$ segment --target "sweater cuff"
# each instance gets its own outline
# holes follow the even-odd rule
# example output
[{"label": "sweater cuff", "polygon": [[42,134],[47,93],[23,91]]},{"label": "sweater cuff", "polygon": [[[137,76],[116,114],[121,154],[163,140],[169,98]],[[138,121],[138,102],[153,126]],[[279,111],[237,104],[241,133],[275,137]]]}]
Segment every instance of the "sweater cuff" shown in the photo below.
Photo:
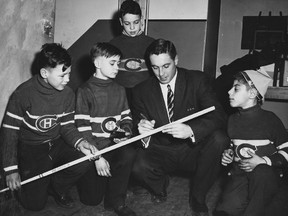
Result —
[{"label": "sweater cuff", "polygon": [[79,139],[75,142],[74,147],[75,148],[78,150],[80,149],[78,149],[78,145],[82,140],[83,142],[84,138],[81,138]]},{"label": "sweater cuff", "polygon": [[18,165],[15,165],[7,167],[4,168],[5,174],[6,176],[12,173],[18,172]]}]

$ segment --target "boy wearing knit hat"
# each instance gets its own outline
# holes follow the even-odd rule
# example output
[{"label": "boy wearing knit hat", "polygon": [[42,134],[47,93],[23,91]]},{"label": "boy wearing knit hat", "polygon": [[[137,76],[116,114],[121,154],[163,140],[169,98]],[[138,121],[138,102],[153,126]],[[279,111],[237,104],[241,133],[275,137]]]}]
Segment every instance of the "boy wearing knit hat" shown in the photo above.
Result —
[{"label": "boy wearing knit hat", "polygon": [[265,71],[261,70],[247,70],[238,73],[235,78],[233,86],[228,93],[231,107],[237,107],[238,111],[230,116],[228,122],[228,134],[231,140],[231,148],[224,151],[222,155],[222,160],[221,162],[223,166],[231,166],[231,170],[221,198],[214,213],[215,216],[236,215],[264,215],[265,209],[272,200],[280,185],[282,174],[282,168],[288,165],[288,134],[281,120],[272,112],[264,110],[261,107],[266,92],[271,79]]}]

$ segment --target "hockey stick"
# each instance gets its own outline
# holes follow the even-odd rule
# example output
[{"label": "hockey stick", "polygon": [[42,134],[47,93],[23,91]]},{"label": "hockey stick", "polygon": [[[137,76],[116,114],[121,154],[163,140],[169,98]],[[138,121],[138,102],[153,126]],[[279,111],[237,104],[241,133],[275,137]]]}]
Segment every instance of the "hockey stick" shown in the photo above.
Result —
[{"label": "hockey stick", "polygon": [[[163,130],[167,125],[186,122],[187,121],[198,117],[214,110],[216,110],[214,106],[207,108],[198,112],[185,117],[171,123],[169,123],[160,127],[143,134],[136,136],[124,141],[108,147],[104,149],[100,150],[94,154],[90,154],[75,160],[67,163],[55,168],[38,175],[28,179],[21,182],[21,185],[23,185],[47,176],[62,170],[77,164],[92,158],[103,154],[113,150],[129,144],[139,140],[157,133]],[[9,188],[5,188],[0,191],[0,193],[4,192],[9,190]]]}]

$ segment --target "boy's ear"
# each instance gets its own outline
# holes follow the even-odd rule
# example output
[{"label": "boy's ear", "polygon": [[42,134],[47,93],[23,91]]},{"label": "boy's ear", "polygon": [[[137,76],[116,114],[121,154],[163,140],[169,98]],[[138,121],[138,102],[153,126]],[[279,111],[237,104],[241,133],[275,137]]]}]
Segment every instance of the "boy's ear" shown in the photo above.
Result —
[{"label": "boy's ear", "polygon": [[101,66],[99,58],[97,58],[94,60],[94,64],[96,68],[100,68],[100,64]]},{"label": "boy's ear", "polygon": [[40,70],[40,74],[43,79],[46,79],[48,76],[48,72],[45,68],[41,68]]},{"label": "boy's ear", "polygon": [[120,17],[119,20],[121,26],[123,26],[122,17]]}]

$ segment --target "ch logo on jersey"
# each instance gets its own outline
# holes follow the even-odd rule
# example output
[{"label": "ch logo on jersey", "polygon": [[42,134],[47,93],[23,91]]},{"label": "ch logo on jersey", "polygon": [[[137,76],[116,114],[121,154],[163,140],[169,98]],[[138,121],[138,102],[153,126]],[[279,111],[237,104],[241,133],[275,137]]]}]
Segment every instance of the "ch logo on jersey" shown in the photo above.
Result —
[{"label": "ch logo on jersey", "polygon": [[107,133],[110,133],[116,130],[117,130],[118,127],[116,123],[116,119],[112,117],[108,117],[110,118],[106,118],[102,123],[101,126],[103,131]]},{"label": "ch logo on jersey", "polygon": [[236,156],[242,159],[246,159],[251,158],[251,157],[248,152],[248,150],[253,153],[255,153],[257,151],[257,147],[253,145],[247,143],[243,143],[241,144],[237,146],[236,145],[235,153],[236,151]]},{"label": "ch logo on jersey", "polygon": [[37,119],[35,123],[37,129],[42,132],[46,132],[50,130],[59,124],[59,118],[55,115],[46,115],[42,116],[38,118]]},{"label": "ch logo on jersey", "polygon": [[141,71],[139,70],[143,69],[143,62],[145,65],[145,61],[140,59],[134,58],[129,58],[131,59],[127,59],[124,63],[124,68],[128,71]]}]

